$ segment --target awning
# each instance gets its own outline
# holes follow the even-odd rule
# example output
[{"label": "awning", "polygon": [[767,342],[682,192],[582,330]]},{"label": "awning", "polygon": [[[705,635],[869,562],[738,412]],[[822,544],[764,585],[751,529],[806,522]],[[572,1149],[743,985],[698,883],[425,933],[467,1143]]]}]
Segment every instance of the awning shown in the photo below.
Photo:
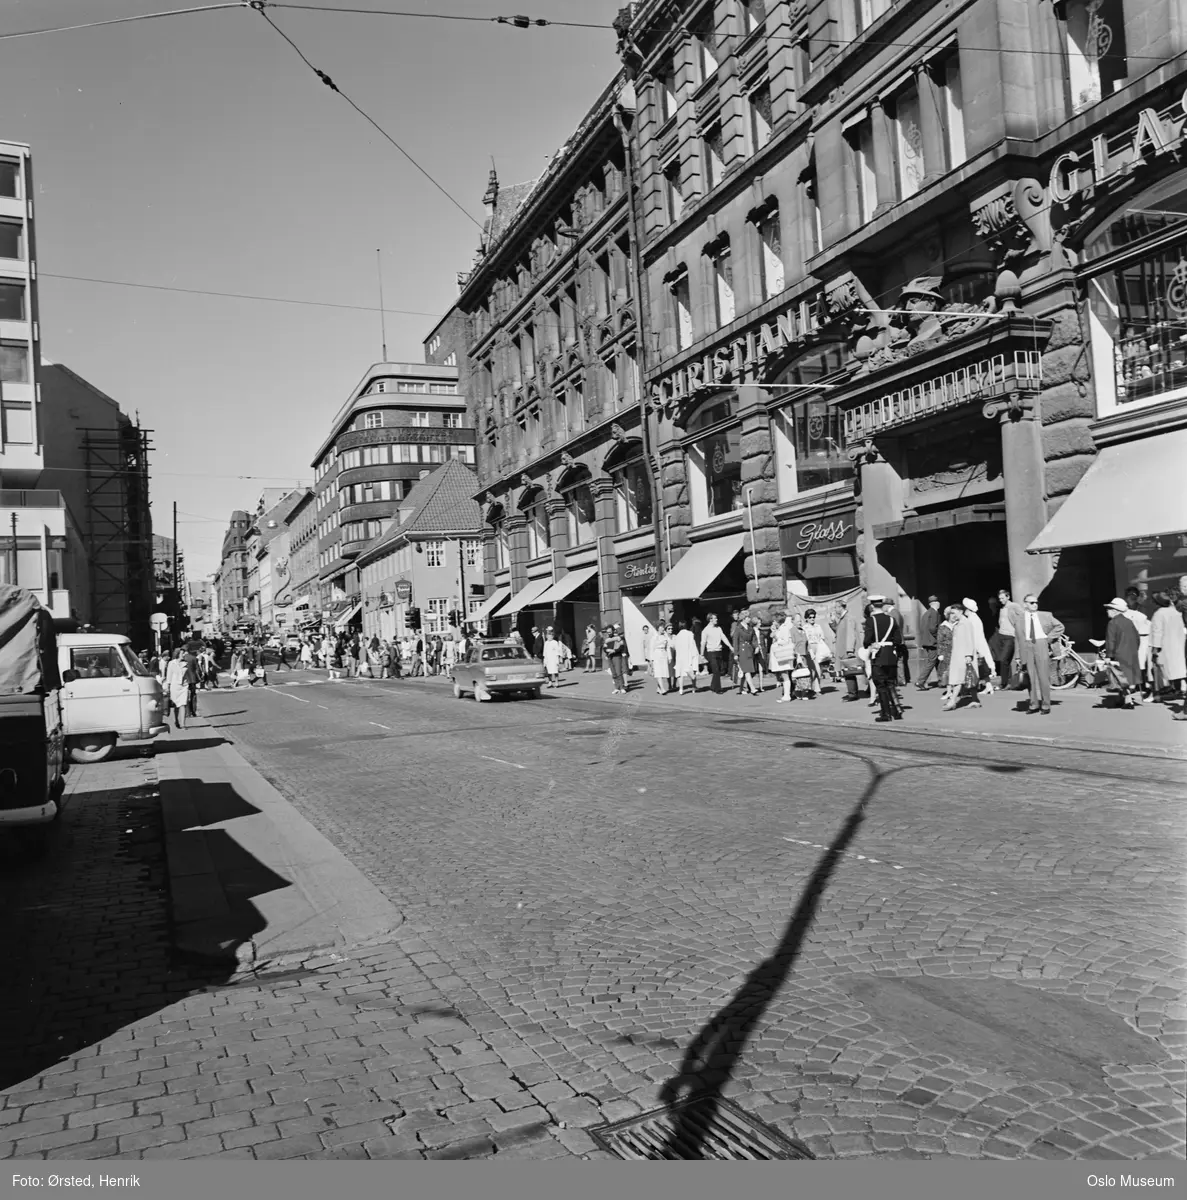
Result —
[{"label": "awning", "polygon": [[700,597],[743,547],[746,534],[738,533],[693,545],[641,603],[650,604]]},{"label": "awning", "polygon": [[334,620],[334,628],[339,630],[345,627],[356,614],[358,613],[362,606],[362,601],[360,600],[349,607],[339,616]]},{"label": "awning", "polygon": [[534,603],[542,605],[556,603],[565,599],[589,580],[596,577],[598,572],[597,566],[588,566],[571,571],[535,599]]},{"label": "awning", "polygon": [[1187,531],[1187,490],[1182,476],[1187,459],[1187,430],[1178,430],[1103,448],[1066,501],[1028,548],[1029,553],[1051,552],[1066,547],[1128,540]]},{"label": "awning", "polygon": [[494,612],[512,593],[509,587],[500,587],[495,590],[492,595],[486,598],[481,606],[467,617],[467,621],[485,620],[490,618]]},{"label": "awning", "polygon": [[534,603],[542,593],[551,587],[552,581],[550,577],[529,581],[526,586],[517,593],[500,613],[500,617],[512,615]]},{"label": "awning", "polygon": [[976,523],[1002,523],[1006,521],[1004,503],[973,505],[927,514],[916,514],[899,521],[873,526],[873,536],[880,540],[911,536]]}]

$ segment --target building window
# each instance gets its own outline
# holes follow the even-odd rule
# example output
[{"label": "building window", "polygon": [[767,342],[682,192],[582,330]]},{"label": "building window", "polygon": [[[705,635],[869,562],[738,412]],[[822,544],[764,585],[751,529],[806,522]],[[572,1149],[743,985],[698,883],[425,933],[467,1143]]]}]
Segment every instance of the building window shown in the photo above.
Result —
[{"label": "building window", "polygon": [[675,116],[677,105],[677,97],[676,74],[673,62],[669,59],[657,67],[655,77],[656,98],[660,125],[664,124]]},{"label": "building window", "polygon": [[686,426],[690,431],[707,430],[685,444],[693,524],[698,524],[743,508],[743,500],[741,482],[740,423],[736,420],[737,400],[735,395],[725,398],[715,397],[702,403],[689,419]]},{"label": "building window", "polygon": [[503,569],[507,567],[509,562],[509,551],[508,536],[502,510],[498,510],[490,517],[490,525],[492,530],[495,553],[496,569]]},{"label": "building window", "polygon": [[593,281],[595,297],[596,312],[599,317],[609,316],[612,306],[612,276],[609,250],[595,257],[593,268]]},{"label": "building window", "polygon": [[445,566],[445,542],[438,540],[425,541],[425,562],[427,567],[437,568]]},{"label": "building window", "polygon": [[951,53],[936,68],[937,85],[940,92],[940,114],[944,132],[946,161],[944,165],[946,170],[952,169],[964,162],[967,156],[963,116],[963,97],[958,53]]},{"label": "building window", "polygon": [[693,329],[689,279],[687,269],[683,268],[669,281],[668,285],[672,308],[672,319],[677,349],[682,350],[691,345],[693,338]]},{"label": "building window", "polygon": [[715,21],[714,7],[711,3],[694,21],[691,28],[695,49],[695,59],[699,75],[699,82],[706,82],[717,69],[719,54]]},{"label": "building window", "polygon": [[440,347],[441,339],[439,335],[434,335],[430,340],[427,348],[430,355],[435,354]]},{"label": "building window", "polygon": [[640,459],[626,465],[613,473],[619,532],[631,531],[651,524],[653,519],[652,498],[650,475],[644,460]]},{"label": "building window", "polygon": [[517,345],[519,357],[519,373],[517,377],[517,382],[525,381],[534,378],[535,371],[534,329],[532,325],[526,325],[517,341]]},{"label": "building window", "polygon": [[765,301],[784,291],[785,277],[781,243],[780,211],[777,204],[769,204],[755,222],[760,245],[761,257],[760,267],[762,296]]},{"label": "building window", "polygon": [[538,497],[526,511],[528,540],[528,558],[533,559],[546,555],[551,547],[551,533],[549,519],[544,500]]},{"label": "building window", "polygon": [[21,169],[19,160],[7,158],[0,158],[0,197],[12,198],[16,199],[20,198]]},{"label": "building window", "polygon": [[1065,0],[1064,11],[1067,99],[1073,111],[1078,112],[1113,93],[1127,81],[1128,73],[1123,0]]},{"label": "building window", "polygon": [[2,408],[3,420],[3,439],[5,444],[32,444],[34,440],[33,432],[32,405],[5,403]]},{"label": "building window", "polygon": [[469,539],[463,542],[464,552],[464,561],[467,568],[478,568],[482,566],[482,557],[483,543],[476,539]]},{"label": "building window", "polygon": [[879,202],[874,160],[872,121],[867,116],[848,127],[844,132],[849,144],[856,182],[860,221],[864,224],[871,220]]},{"label": "building window", "polygon": [[0,319],[6,320],[21,321],[26,320],[25,295],[25,287],[23,283],[17,282],[0,282]]},{"label": "building window", "polygon": [[570,549],[594,541],[596,531],[596,511],[591,489],[587,481],[582,481],[566,491],[564,495]]},{"label": "building window", "polygon": [[456,351],[452,351],[443,361],[443,365],[447,367],[456,367]]},{"label": "building window", "polygon": [[457,395],[457,385],[453,383],[432,383],[429,388],[430,393],[434,395]]},{"label": "building window", "polygon": [[463,414],[457,413],[446,413],[443,417],[443,423],[445,428],[459,429],[463,427]]},{"label": "building window", "polygon": [[369,412],[364,415],[363,426],[364,429],[370,429],[381,428],[383,425],[383,416],[382,412]]},{"label": "building window", "polygon": [[30,380],[28,343],[14,340],[0,341],[0,383],[28,383]]},{"label": "building window", "polygon": [[733,321],[735,316],[735,298],[734,294],[731,250],[728,239],[723,239],[710,249],[709,255],[712,266],[714,307],[717,326],[726,325]]},{"label": "building window", "polygon": [[766,146],[771,140],[773,124],[771,100],[769,85],[765,83],[750,92],[748,98],[749,121],[752,152],[756,152]]},{"label": "building window", "polygon": [[0,219],[0,258],[15,260],[20,260],[24,258],[23,245],[23,225],[17,221]]},{"label": "building window", "polygon": [[871,25],[892,6],[895,0],[853,0],[855,20],[857,32],[861,32]]},{"label": "building window", "polygon": [[675,159],[664,168],[663,172],[666,214],[669,222],[674,222],[680,219],[684,210],[684,199],[682,174],[679,159]]},{"label": "building window", "polygon": [[1125,256],[1123,261],[1091,277],[1088,284],[1091,343],[1099,417],[1126,405],[1166,401],[1187,396],[1187,274],[1187,246],[1167,236],[1177,226],[1181,228],[1187,208],[1187,189],[1180,178],[1173,177],[1130,202],[1126,211],[1085,244],[1083,268],[1090,273],[1095,259]]},{"label": "building window", "polygon": [[426,605],[425,624],[425,632],[434,635],[443,633],[447,627],[447,617],[449,610],[449,598],[429,598]]},{"label": "building window", "polygon": [[744,37],[754,33],[765,20],[765,0],[739,0],[739,12],[741,31]]},{"label": "building window", "polygon": [[420,411],[412,413],[412,427],[429,427],[430,423],[430,416],[429,412]]},{"label": "building window", "polygon": [[898,193],[899,199],[905,199],[917,193],[923,185],[925,174],[924,151],[920,115],[920,98],[917,86],[912,85],[898,94],[894,103],[894,121],[895,155]]},{"label": "building window", "polygon": [[715,124],[706,130],[703,138],[705,170],[707,190],[712,190],[720,184],[724,175],[724,139],[721,124]]}]

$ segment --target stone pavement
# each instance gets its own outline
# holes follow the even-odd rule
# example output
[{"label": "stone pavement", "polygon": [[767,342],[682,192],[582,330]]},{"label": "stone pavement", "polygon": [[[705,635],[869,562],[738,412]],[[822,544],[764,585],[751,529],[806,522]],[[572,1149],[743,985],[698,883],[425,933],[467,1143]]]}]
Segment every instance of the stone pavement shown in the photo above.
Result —
[{"label": "stone pavement", "polygon": [[[1181,706],[1142,705],[1134,710],[1117,710],[1108,692],[1078,687],[1053,694],[1053,712],[1049,715],[1028,715],[1026,691],[995,692],[979,710],[964,708],[944,713],[939,688],[921,692],[911,684],[901,689],[906,709],[905,720],[885,726],[887,732],[902,739],[922,732],[934,736],[1067,748],[1187,761],[1187,723],[1173,722],[1171,713]],[[697,694],[657,696],[654,680],[639,668],[628,678],[630,701],[676,709],[750,715],[752,710],[771,718],[860,730],[872,726],[874,714],[865,698],[855,703],[843,701],[844,685],[826,684],[823,694],[815,700],[802,696],[789,706],[774,703],[778,691],[771,675],[764,676],[764,694],[756,699],[731,692],[715,697],[708,689],[708,676],[701,675]],[[610,697],[610,677],[603,671],[588,674],[578,667],[561,676],[562,686],[550,693],[558,697],[623,702],[622,697]],[[269,675],[274,687],[327,679],[325,671],[313,670]],[[402,680],[413,687],[449,688],[448,676]],[[347,680],[348,686],[367,680]],[[393,686],[396,681],[372,681]]]},{"label": "stone pavement", "polygon": [[[18,986],[5,981],[5,1013],[25,1013],[25,1054],[0,1080],[0,1154],[9,1157],[601,1157],[585,1130],[692,1091],[727,1095],[827,1156],[1152,1158],[1184,1155],[1184,863],[1178,764],[1031,750],[961,757],[953,740],[923,752],[816,745],[706,711],[674,719],[671,702],[464,704],[430,684],[330,684],[203,696],[211,727],[193,738],[234,737],[238,750],[406,916],[386,945],[314,958],[277,977],[205,972],[169,960],[163,829],[152,777],[138,758],[75,769],[59,844],[45,863],[4,873],[0,898],[9,917],[1,951],[29,966]],[[184,772],[187,753],[161,742],[156,762]]]}]

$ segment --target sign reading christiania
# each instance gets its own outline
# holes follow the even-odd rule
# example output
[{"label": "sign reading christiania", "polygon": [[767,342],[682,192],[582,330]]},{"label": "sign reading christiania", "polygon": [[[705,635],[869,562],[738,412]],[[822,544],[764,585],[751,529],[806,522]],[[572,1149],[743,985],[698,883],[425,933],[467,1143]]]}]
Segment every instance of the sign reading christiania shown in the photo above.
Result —
[{"label": "sign reading christiania", "polygon": [[781,551],[784,557],[796,557],[819,552],[849,549],[856,545],[855,511],[851,510],[835,516],[811,519],[780,528]]},{"label": "sign reading christiania", "polygon": [[767,359],[803,341],[817,329],[816,306],[805,299],[766,322],[652,383],[651,397],[662,404],[691,395],[701,388],[735,383],[756,372]]},{"label": "sign reading christiania", "polygon": [[1049,179],[1049,193],[1051,201],[1058,204],[1066,204],[1079,192],[1128,173],[1147,160],[1147,155],[1161,155],[1172,151],[1182,142],[1187,125],[1187,89],[1178,103],[1163,113],[1151,108],[1141,110],[1136,124],[1118,137],[1112,138],[1100,133],[1091,140],[1091,166],[1081,165],[1088,152],[1068,152],[1060,155],[1053,164]]}]

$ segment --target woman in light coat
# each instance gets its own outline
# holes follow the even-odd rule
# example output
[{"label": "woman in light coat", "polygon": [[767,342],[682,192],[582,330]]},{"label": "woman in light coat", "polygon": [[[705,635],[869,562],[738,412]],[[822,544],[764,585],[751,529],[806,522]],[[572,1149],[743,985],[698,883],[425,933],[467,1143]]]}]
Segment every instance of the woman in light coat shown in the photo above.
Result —
[{"label": "woman in light coat", "polygon": [[777,619],[773,629],[769,665],[770,669],[782,685],[782,695],[776,697],[776,703],[790,702],[794,698],[792,672],[797,664],[796,639],[797,631],[795,623],[787,612]]},{"label": "woman in light coat", "polygon": [[[953,605],[949,619],[953,624],[952,643],[948,674],[949,695],[943,707],[949,712],[956,707],[963,692],[971,690],[966,686],[970,664],[975,678],[980,678],[980,662],[984,662],[992,672],[993,661],[982,626],[976,616],[961,606]],[[971,692],[972,698],[971,707],[981,708],[980,689]]]},{"label": "woman in light coat", "polygon": [[697,691],[696,683],[700,668],[700,653],[695,635],[685,622],[680,622],[673,642],[674,672],[677,681],[679,694],[685,694],[685,678],[689,679],[693,694]]},{"label": "woman in light coat", "polygon": [[1172,604],[1168,593],[1161,591],[1153,595],[1156,608],[1150,623],[1150,650],[1158,676],[1158,683],[1163,691],[1179,693],[1187,676],[1187,655],[1184,650],[1187,633],[1181,613]]},{"label": "woman in light coat", "polygon": [[544,668],[549,680],[547,687],[554,688],[559,685],[559,675],[562,657],[562,647],[553,629],[547,629],[542,652]]},{"label": "woman in light coat", "polygon": [[193,683],[193,673],[182,649],[177,649],[166,667],[164,685],[173,709],[176,728],[183,729],[186,725],[186,715],[190,702]]},{"label": "woman in light coat", "polygon": [[658,622],[650,648],[652,673],[656,681],[657,694],[663,695],[669,690],[672,660],[672,642],[669,636],[667,626],[662,622]]}]

